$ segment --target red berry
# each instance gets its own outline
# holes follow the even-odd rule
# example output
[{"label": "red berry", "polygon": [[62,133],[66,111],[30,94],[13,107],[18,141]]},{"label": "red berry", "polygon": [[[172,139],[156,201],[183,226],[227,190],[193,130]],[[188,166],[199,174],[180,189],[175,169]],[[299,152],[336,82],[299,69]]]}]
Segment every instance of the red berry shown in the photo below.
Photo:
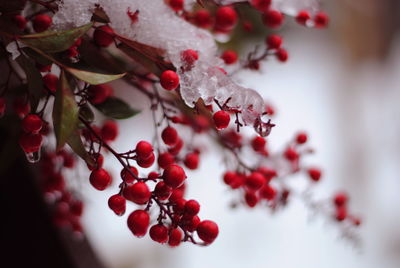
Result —
[{"label": "red berry", "polygon": [[139,158],[144,159],[150,158],[153,152],[153,148],[151,144],[145,141],[141,141],[137,143],[136,148],[136,153]]},{"label": "red berry", "polygon": [[179,84],[179,77],[176,72],[175,72],[171,70],[167,70],[162,73],[160,77],[160,83],[163,88],[170,91],[171,90],[173,90],[177,88]]},{"label": "red berry", "polygon": [[190,153],[188,154],[187,154],[184,160],[184,163],[186,167],[192,170],[194,170],[198,168],[199,161],[199,157],[198,153]]},{"label": "red berry", "polygon": [[197,228],[201,220],[200,219],[197,215],[193,216],[189,215],[184,215],[181,220],[181,227],[185,230],[192,232],[196,231]]},{"label": "red berry", "polygon": [[229,6],[222,6],[224,7],[219,7],[215,14],[216,24],[216,29],[224,31],[229,30],[233,28],[237,21],[237,15],[236,10]]},{"label": "red berry", "polygon": [[256,194],[253,192],[246,192],[245,195],[245,199],[246,203],[250,208],[251,206],[251,208],[256,206],[258,202],[258,198]]},{"label": "red berry", "polygon": [[343,206],[339,206],[341,207],[337,207],[335,214],[335,216],[336,220],[340,222],[346,219],[347,215],[347,208]]},{"label": "red berry", "polygon": [[224,60],[225,64],[233,64],[237,62],[238,58],[238,56],[236,52],[232,50],[226,50],[221,56],[222,59]]},{"label": "red berry", "polygon": [[37,115],[33,114],[28,114],[22,121],[22,127],[25,132],[30,133],[37,133],[41,130],[43,123],[42,119]]},{"label": "red berry", "polygon": [[82,216],[83,212],[83,208],[84,206],[82,201],[78,200],[75,200],[71,202],[70,207],[70,211],[73,215],[78,217]]},{"label": "red berry", "polygon": [[93,170],[90,176],[90,182],[93,187],[100,191],[102,191],[106,189],[111,183],[112,180],[110,175],[109,174],[105,169],[101,168],[99,169]]},{"label": "red berry", "polygon": [[268,200],[273,200],[275,198],[276,194],[276,190],[274,188],[267,184],[268,185],[264,185],[260,190],[260,196],[265,199]]},{"label": "red berry", "polygon": [[228,185],[232,185],[230,184],[232,183],[237,179],[237,175],[236,173],[231,171],[228,171],[224,174],[223,179],[224,183]]},{"label": "red berry", "polygon": [[108,205],[111,210],[113,210],[114,213],[119,216],[123,215],[125,213],[126,205],[126,199],[120,195],[119,194],[115,194],[108,199]]},{"label": "red berry", "polygon": [[265,183],[266,181],[264,175],[259,172],[252,172],[248,177],[247,175],[245,182],[246,186],[253,190],[257,190],[261,188]]},{"label": "red berry", "polygon": [[187,214],[193,216],[198,214],[200,210],[200,204],[195,200],[189,200],[185,202],[184,212]]},{"label": "red berry", "polygon": [[278,35],[274,34],[267,36],[266,42],[268,49],[278,49],[281,47],[283,40],[282,42],[282,37]]},{"label": "red berry", "polygon": [[345,206],[348,201],[348,197],[346,193],[342,192],[339,192],[341,193],[337,193],[334,197],[334,201],[333,199],[335,205],[338,207],[340,207]]},{"label": "red berry", "polygon": [[177,12],[183,10],[184,0],[169,0],[169,5],[173,10]]},{"label": "red berry", "polygon": [[154,153],[151,153],[150,157],[146,158],[148,159],[143,159],[141,158],[137,159],[137,163],[140,167],[144,168],[148,168],[153,165],[153,164],[155,161],[155,157]]},{"label": "red berry", "polygon": [[179,138],[178,139],[177,143],[174,146],[169,148],[168,151],[170,153],[173,155],[178,155],[181,150],[184,144],[183,145],[183,140]]},{"label": "red berry", "polygon": [[208,220],[201,221],[196,230],[199,237],[202,240],[206,243],[208,244],[213,242],[216,238],[217,237],[219,232],[217,224],[214,222],[209,220]]},{"label": "red berry", "polygon": [[43,139],[41,134],[26,133],[22,133],[19,139],[19,143],[23,150],[27,153],[35,152],[39,151],[40,148],[42,144]]},{"label": "red berry", "polygon": [[156,184],[154,191],[155,196],[159,198],[158,199],[162,200],[166,200],[167,199],[171,196],[172,192],[172,188],[168,186],[165,182],[161,181]]},{"label": "red berry", "polygon": [[261,173],[262,173],[265,178],[267,183],[274,177],[277,176],[277,172],[273,169],[262,166],[261,166],[256,170]]},{"label": "red berry", "polygon": [[57,89],[58,85],[59,78],[56,75],[49,73],[44,76],[43,77],[43,81],[44,85],[50,92],[55,93]]},{"label": "red berry", "polygon": [[170,231],[168,243],[169,246],[174,247],[179,246],[180,242],[181,244],[182,236],[182,231],[181,231],[177,228],[175,228],[171,230]]},{"label": "red berry", "polygon": [[15,15],[13,18],[13,20],[17,26],[20,30],[24,30],[26,26],[27,22],[26,18],[23,16],[19,15]]},{"label": "red berry", "polygon": [[195,12],[194,17],[194,22],[198,27],[203,28],[209,28],[212,24],[212,19],[209,11],[204,9],[203,9]]},{"label": "red berry", "polygon": [[151,194],[151,193],[148,186],[143,182],[137,182],[137,183],[130,185],[129,185],[124,189],[123,193],[125,198],[135,203],[140,205],[145,204],[150,200]]},{"label": "red berry", "polygon": [[29,112],[30,111],[30,107],[29,102],[21,98],[17,98],[13,103],[13,108],[18,116],[21,118],[25,117]]},{"label": "red berry", "polygon": [[264,12],[268,11],[271,4],[271,0],[251,0],[250,2],[253,7],[260,11]]},{"label": "red berry", "polygon": [[304,11],[301,11],[297,14],[296,19],[297,22],[302,25],[306,25],[307,21],[310,20],[310,15],[308,11],[302,10]]},{"label": "red berry", "polygon": [[152,240],[159,243],[166,243],[168,239],[168,231],[167,227],[161,224],[156,224],[158,225],[153,225],[150,229],[149,233]]},{"label": "red berry", "polygon": [[168,198],[170,202],[175,203],[179,200],[183,198],[184,192],[182,190],[178,189],[174,189],[173,191],[172,189],[172,193],[169,198]]},{"label": "red berry", "polygon": [[284,153],[285,158],[290,161],[294,161],[298,160],[299,156],[299,155],[295,149],[291,147],[289,147]]},{"label": "red berry", "polygon": [[173,188],[177,188],[182,185],[185,179],[186,179],[186,175],[182,167],[179,166],[175,164],[171,164],[164,170],[163,175],[164,182],[169,186]]},{"label": "red berry", "polygon": [[127,223],[128,227],[135,236],[139,237],[143,237],[147,232],[148,227],[150,222],[150,218],[147,212],[143,210],[136,210],[130,214],[127,220]]},{"label": "red berry", "polygon": [[102,154],[99,154],[97,153],[93,155],[93,157],[95,164],[93,166],[88,164],[88,166],[87,164],[89,170],[91,170],[91,171],[95,169],[100,168],[103,166],[104,158]]},{"label": "red berry", "polygon": [[280,12],[276,10],[268,10],[263,16],[263,23],[267,26],[271,28],[277,28],[281,26],[283,22],[284,18],[283,14]]},{"label": "red berry", "polygon": [[179,214],[183,214],[186,202],[186,200],[182,198],[177,200],[174,203],[173,209],[175,213]]},{"label": "red berry", "polygon": [[50,72],[51,70],[52,65],[51,64],[49,65],[43,65],[39,63],[35,62],[37,63],[35,65],[37,69],[41,72]]},{"label": "red berry", "polygon": [[288,58],[288,52],[284,49],[280,48],[276,53],[276,57],[277,57],[279,61],[284,62],[286,62]]},{"label": "red berry", "polygon": [[199,56],[197,51],[190,49],[186,49],[188,50],[184,50],[181,54],[181,59],[185,64],[186,65],[190,66],[192,65],[198,60]]},{"label": "red berry", "polygon": [[41,32],[45,31],[49,28],[52,23],[52,19],[50,16],[43,14],[41,14],[34,17],[32,22],[34,30],[37,32]]},{"label": "red berry", "polygon": [[151,180],[155,180],[159,178],[160,176],[161,175],[157,172],[153,171],[148,174],[148,179]]},{"label": "red berry", "polygon": [[313,181],[318,182],[320,180],[321,176],[321,170],[316,168],[309,168],[308,171],[307,171],[310,177]]},{"label": "red berry", "polygon": [[111,141],[115,140],[118,135],[118,126],[115,121],[107,120],[103,125],[101,129],[101,134],[102,138],[106,141]]},{"label": "red berry", "polygon": [[230,120],[230,114],[225,111],[220,110],[215,113],[214,112],[213,118],[215,125],[217,129],[223,129],[227,127],[228,127]]},{"label": "red berry", "polygon": [[264,152],[265,150],[266,140],[263,138],[259,136],[257,136],[253,138],[251,142],[251,145],[254,151],[259,152]]},{"label": "red berry", "polygon": [[88,88],[88,92],[89,100],[92,104],[100,104],[104,102],[104,101],[112,95],[113,95],[113,91],[112,87],[107,84],[102,84],[98,85],[92,85]]},{"label": "red berry", "polygon": [[99,27],[94,31],[93,37],[94,41],[98,46],[103,47],[107,47],[111,45],[113,43],[114,39],[114,32],[112,28],[108,26],[104,25]]},{"label": "red berry", "polygon": [[315,26],[317,28],[323,28],[327,26],[329,21],[329,19],[326,13],[322,12],[320,12],[316,14],[314,18]]},{"label": "red berry", "polygon": [[78,47],[81,45],[82,41],[82,37],[80,37],[76,39],[73,46]]},{"label": "red berry", "polygon": [[158,158],[158,165],[162,168],[164,169],[171,164],[173,164],[175,161],[175,159],[173,155],[167,152],[163,152],[165,153],[161,153]]},{"label": "red berry", "polygon": [[[138,171],[135,167],[131,166],[129,168],[131,172],[125,168],[121,170],[120,175],[123,181],[127,183],[133,183],[136,179],[138,176]],[[133,173],[134,175],[130,174]],[[135,175],[137,176],[134,176]]]},{"label": "red berry", "polygon": [[168,126],[163,130],[161,134],[162,140],[163,140],[165,144],[171,146],[176,144],[178,140],[178,134],[175,128]]},{"label": "red berry", "polygon": [[76,46],[74,46],[70,47],[67,51],[67,54],[69,58],[74,58],[78,56],[79,54],[79,52]]},{"label": "red berry", "polygon": [[299,144],[303,144],[307,142],[308,138],[307,134],[303,132],[299,133],[298,133],[296,137],[296,142]]}]

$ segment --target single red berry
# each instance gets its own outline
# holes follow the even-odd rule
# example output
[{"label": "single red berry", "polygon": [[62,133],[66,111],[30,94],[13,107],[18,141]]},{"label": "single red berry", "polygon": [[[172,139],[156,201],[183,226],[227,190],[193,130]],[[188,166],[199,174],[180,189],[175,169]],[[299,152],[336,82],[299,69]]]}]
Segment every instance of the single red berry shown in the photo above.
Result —
[{"label": "single red berry", "polygon": [[114,141],[118,135],[118,126],[115,121],[107,120],[103,125],[101,129],[101,134],[102,138],[106,141]]},{"label": "single red berry", "polygon": [[177,188],[182,185],[185,179],[186,179],[186,175],[182,167],[179,166],[175,164],[170,164],[164,171],[162,176],[165,183],[169,186],[173,188]]},{"label": "single red berry", "polygon": [[178,134],[175,128],[168,126],[162,131],[161,135],[162,139],[166,145],[167,145],[171,146],[176,144],[178,140],[179,139]]},{"label": "single red berry", "polygon": [[213,118],[216,128],[220,130],[220,129],[224,129],[224,128],[228,127],[230,120],[230,116],[228,112],[220,110],[215,113],[214,112]]},{"label": "single red berry", "polygon": [[237,21],[238,17],[236,12],[235,9],[229,6],[223,6],[218,8],[215,15],[216,23],[216,28],[219,30],[223,30],[223,31],[232,29],[235,25]]},{"label": "single red berry", "polygon": [[184,64],[190,66],[192,65],[198,60],[199,56],[197,51],[190,49],[188,49],[181,52],[181,59]]},{"label": "single red berry", "polygon": [[101,168],[95,170],[93,170],[90,176],[90,182],[93,187],[100,191],[102,191],[106,189],[111,183],[112,180],[110,175],[109,174],[105,169]]},{"label": "single red berry", "polygon": [[99,27],[94,31],[93,37],[94,41],[98,46],[103,47],[107,47],[111,45],[113,43],[114,39],[114,32],[112,28],[108,26],[104,25]]},{"label": "single red berry", "polygon": [[227,65],[236,63],[238,59],[238,56],[236,52],[232,50],[225,50],[221,56],[221,57]]},{"label": "single red berry", "polygon": [[303,132],[301,132],[297,134],[296,138],[296,142],[299,144],[303,144],[307,142],[308,138],[307,134]]},{"label": "single red berry", "polygon": [[108,199],[108,205],[109,207],[116,215],[121,216],[125,213],[126,207],[126,199],[120,195],[119,194],[115,194]]},{"label": "single red berry", "polygon": [[334,203],[337,207],[341,207],[346,205],[348,201],[348,197],[346,193],[342,192],[337,193],[334,197]]},{"label": "single red berry", "polygon": [[217,237],[219,232],[217,224],[214,222],[209,220],[208,220],[201,221],[196,230],[199,237],[202,240],[206,243],[209,244],[213,242],[216,238]]},{"label": "single red berry", "polygon": [[43,125],[43,121],[42,121],[41,117],[35,114],[28,114],[22,121],[22,127],[25,132],[30,133],[38,133],[41,129]]},{"label": "single red berry", "polygon": [[58,85],[59,78],[56,75],[49,73],[44,76],[43,77],[43,83],[44,85],[50,92],[55,93],[57,89]]},{"label": "single red berry", "polygon": [[176,144],[172,147],[168,148],[168,152],[172,154],[172,155],[176,155],[179,154],[179,153],[183,147],[184,144],[182,139],[178,138],[178,140]]},{"label": "single red berry", "polygon": [[29,102],[21,98],[18,98],[14,100],[13,104],[13,108],[16,114],[21,118],[25,117],[29,112],[30,111],[30,107]]},{"label": "single red berry", "polygon": [[150,200],[151,194],[151,193],[148,186],[143,182],[138,182],[131,185],[129,185],[124,189],[123,193],[125,198],[135,203],[140,205],[145,204]]},{"label": "single red berry", "polygon": [[262,12],[265,12],[269,10],[271,4],[271,0],[251,0],[250,3],[253,7]]},{"label": "single red berry", "polygon": [[199,162],[199,157],[198,153],[190,153],[188,154],[187,154],[184,160],[184,163],[186,167],[192,170],[194,170],[198,168]]},{"label": "single red berry", "polygon": [[259,152],[263,152],[265,151],[266,141],[263,137],[257,136],[256,136],[252,139],[251,144],[251,145],[254,151]]},{"label": "single red berry", "polygon": [[271,10],[271,9],[269,10],[263,14],[263,23],[267,26],[271,28],[277,28],[281,26],[283,22],[284,18],[283,14],[280,12],[276,10]]},{"label": "single red berry", "polygon": [[253,172],[248,176],[246,178],[245,183],[247,187],[253,190],[257,190],[259,189],[265,184],[266,180],[264,176],[259,172]]},{"label": "single red berry", "polygon": [[321,170],[317,168],[310,168],[307,170],[309,177],[310,175],[311,180],[316,181],[314,182],[318,182],[320,180],[321,176]]},{"label": "single red berry", "polygon": [[189,200],[185,202],[184,212],[187,214],[193,216],[198,214],[200,210],[200,204],[195,200]]},{"label": "single red berry", "polygon": [[148,174],[148,179],[151,180],[155,180],[159,178],[160,176],[161,175],[157,172],[153,171]]},{"label": "single red berry", "polygon": [[69,58],[74,58],[78,57],[79,53],[79,52],[76,46],[74,46],[70,47],[67,51],[67,54]]},{"label": "single red berry", "polygon": [[99,85],[92,85],[88,88],[88,92],[89,100],[92,104],[100,104],[104,102],[112,95],[113,95],[113,90],[111,86],[107,84],[101,84]]},{"label": "single red berry", "polygon": [[288,54],[287,50],[286,50],[282,48],[281,48],[279,49],[278,49],[276,53],[276,57],[277,57],[279,61],[284,62],[286,62],[288,59]]},{"label": "single red berry", "polygon": [[340,222],[345,220],[347,217],[347,208],[344,206],[339,206],[341,207],[337,207],[335,212],[335,216],[336,220]]},{"label": "single red berry", "polygon": [[173,155],[168,152],[163,152],[165,153],[161,153],[158,158],[158,162],[157,160],[159,166],[164,169],[171,164],[173,164],[175,161],[175,159]]},{"label": "single red berry", "polygon": [[310,15],[308,11],[302,10],[301,12],[300,10],[296,17],[296,21],[300,24],[302,25],[306,25],[307,21],[311,20],[310,19]]},{"label": "single red berry", "polygon": [[168,240],[168,231],[167,227],[161,224],[156,224],[158,225],[153,225],[150,229],[149,233],[152,240],[159,243],[166,243]]},{"label": "single red berry", "polygon": [[0,97],[0,118],[3,116],[6,110],[6,103],[5,99]]},{"label": "single red berry", "polygon": [[180,199],[179,199],[174,202],[173,211],[177,214],[183,214],[186,202],[187,201],[183,198],[182,198]]},{"label": "single red berry", "polygon": [[151,153],[150,157],[146,158],[148,159],[139,158],[137,159],[137,163],[140,167],[144,168],[148,168],[153,165],[153,164],[155,161],[155,157],[154,153]]},{"label": "single red berry", "polygon": [[173,10],[177,12],[183,10],[184,0],[169,0],[169,5]]},{"label": "single red berry", "polygon": [[258,202],[258,198],[256,194],[255,193],[250,191],[251,192],[246,192],[245,195],[245,201],[248,206],[252,208],[256,206]]},{"label": "single red berry", "polygon": [[26,18],[24,16],[20,15],[15,15],[13,18],[14,23],[15,23],[20,30],[24,30],[26,26],[27,22]]},{"label": "single red berry", "polygon": [[182,235],[182,231],[177,228],[173,228],[175,229],[170,230],[168,244],[169,246],[174,247],[179,246],[181,242],[183,234]]},{"label": "single red berry", "polygon": [[289,147],[289,149],[288,147],[284,153],[285,158],[290,161],[294,161],[298,160],[299,156],[299,155],[295,149],[291,147]]},{"label": "single red berry", "polygon": [[150,219],[149,215],[146,211],[142,210],[136,210],[130,214],[127,220],[127,223],[128,227],[135,236],[139,237],[143,237],[147,232],[148,227],[150,222]]},{"label": "single red berry", "polygon": [[189,215],[184,215],[181,220],[181,224],[180,224],[183,229],[187,231],[192,232],[196,231],[197,228],[201,221],[199,217],[197,215],[193,216]]},{"label": "single red berry", "polygon": [[[134,167],[133,166],[129,167],[129,170],[128,170],[125,168],[122,169],[120,173],[120,175],[123,181],[127,183],[133,183],[135,181],[139,174],[138,175],[138,170]],[[131,174],[132,172],[133,174],[133,175]],[[128,171],[130,170],[131,172]]]},{"label": "single red berry", "polygon": [[194,22],[198,27],[203,28],[209,28],[212,24],[212,18],[209,11],[204,9],[200,10],[199,10],[194,13]]},{"label": "single red berry", "polygon": [[267,36],[266,42],[268,49],[278,49],[281,47],[283,40],[282,42],[282,37],[278,35],[274,34]]},{"label": "single red berry", "polygon": [[265,112],[270,116],[271,116],[275,115],[275,108],[271,105],[266,105],[266,106]]},{"label": "single red berry", "polygon": [[173,90],[177,88],[179,84],[179,77],[176,72],[175,72],[171,70],[167,70],[162,73],[160,77],[160,83],[163,88],[170,91],[171,90]]},{"label": "single red berry", "polygon": [[39,150],[42,144],[43,139],[41,134],[26,133],[22,133],[19,139],[19,143],[24,152],[29,153],[40,151]]},{"label": "single red berry", "polygon": [[37,69],[41,72],[50,72],[52,67],[52,65],[51,64],[47,65],[43,65],[39,63],[35,62],[37,63],[35,65]]},{"label": "single red berry", "polygon": [[52,23],[52,19],[50,16],[43,14],[41,14],[34,17],[32,22],[34,30],[37,32],[41,32],[45,31],[49,28]]},{"label": "single red berry", "polygon": [[182,190],[178,189],[173,189],[171,194],[169,198],[168,199],[170,202],[175,203],[179,200],[183,198],[184,194],[184,192]]},{"label": "single red berry", "polygon": [[260,190],[260,196],[265,199],[267,200],[271,200],[275,199],[276,193],[276,192],[275,188],[274,188],[268,184],[266,185],[264,185]]},{"label": "single red berry", "polygon": [[237,179],[237,175],[236,173],[231,171],[228,171],[224,174],[223,179],[224,183],[228,185],[230,185]]},{"label": "single red berry", "polygon": [[314,18],[315,27],[318,28],[323,28],[327,26],[329,21],[329,18],[327,14],[323,12],[320,12],[316,14]]},{"label": "single red berry", "polygon": [[144,159],[150,158],[153,152],[153,148],[151,144],[145,141],[139,141],[136,146],[136,153],[139,158]]},{"label": "single red berry", "polygon": [[265,178],[267,183],[269,183],[272,179],[272,178],[277,176],[277,174],[276,170],[263,166],[261,166],[256,170],[261,173],[262,173]]},{"label": "single red berry", "polygon": [[73,215],[78,217],[82,216],[83,212],[84,205],[82,201],[78,200],[75,200],[70,203],[70,211]]},{"label": "single red berry", "polygon": [[172,188],[168,186],[165,182],[161,181],[156,184],[154,191],[155,196],[156,196],[161,200],[165,200],[169,198],[171,196],[172,192]]}]

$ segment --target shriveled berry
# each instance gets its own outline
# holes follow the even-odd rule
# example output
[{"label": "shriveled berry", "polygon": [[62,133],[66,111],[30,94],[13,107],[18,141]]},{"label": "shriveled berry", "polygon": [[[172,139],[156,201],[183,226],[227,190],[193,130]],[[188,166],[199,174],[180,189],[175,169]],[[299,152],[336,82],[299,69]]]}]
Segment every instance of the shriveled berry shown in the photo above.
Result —
[{"label": "shriveled berry", "polygon": [[143,237],[147,232],[149,226],[150,220],[150,218],[147,212],[143,210],[136,210],[130,214],[127,220],[127,223],[128,227],[135,236],[139,237]]},{"label": "shriveled berry", "polygon": [[41,32],[45,31],[49,28],[52,23],[52,19],[50,16],[43,14],[39,14],[33,18],[32,24],[35,31],[37,32]]},{"label": "shriveled berry", "polygon": [[101,129],[101,134],[102,138],[106,141],[114,141],[118,135],[118,126],[115,121],[107,120],[103,125]]},{"label": "shriveled berry", "polygon": [[99,85],[92,85],[88,88],[88,92],[89,100],[92,104],[100,104],[102,103],[112,95],[113,95],[113,90],[111,86],[107,84],[101,84]]},{"label": "shriveled berry", "polygon": [[281,47],[282,43],[282,37],[278,35],[274,34],[267,36],[266,42],[268,49],[279,49]]},{"label": "shriveled berry", "polygon": [[320,169],[316,168],[309,168],[307,171],[309,176],[313,181],[318,182],[320,180],[321,176],[322,173]]},{"label": "shriveled berry", "polygon": [[[120,175],[123,181],[127,183],[133,183],[138,175],[138,169],[137,171],[136,167],[131,166],[130,168],[129,166],[129,170],[125,168],[124,168],[121,170]],[[132,172],[133,174],[133,175],[131,174]],[[136,176],[136,177],[134,176],[135,174]],[[128,171],[130,170],[131,172]]]},{"label": "shriveled berry", "polygon": [[193,216],[198,214],[200,210],[200,204],[195,200],[189,200],[185,202],[184,212],[187,214]]},{"label": "shriveled berry", "polygon": [[235,25],[237,21],[237,17],[238,17],[236,12],[235,9],[229,6],[222,6],[217,9],[215,16],[216,22],[215,20],[215,25],[218,30],[222,30],[224,31],[232,29]]},{"label": "shriveled berry", "polygon": [[225,50],[221,56],[221,57],[227,65],[236,63],[238,59],[238,56],[236,52],[232,50]]},{"label": "shriveled berry", "polygon": [[177,88],[179,84],[179,77],[176,72],[175,72],[171,70],[167,70],[162,73],[160,77],[160,83],[163,88],[170,91],[171,90],[173,90]]},{"label": "shriveled berry", "polygon": [[183,235],[181,230],[177,228],[173,228],[175,229],[170,230],[168,242],[168,245],[172,247],[175,247],[180,245]]},{"label": "shriveled berry", "polygon": [[267,26],[271,28],[277,28],[281,26],[283,22],[284,18],[283,14],[280,12],[279,11],[271,9],[264,13],[263,18],[263,23]]},{"label": "shriveled berry", "polygon": [[103,47],[107,47],[111,45],[113,43],[114,39],[114,32],[112,28],[108,26],[104,25],[99,27],[94,31],[93,37],[94,41],[98,46]]},{"label": "shriveled berry", "polygon": [[91,174],[89,179],[92,186],[98,190],[101,191],[105,190],[111,183],[112,180],[110,175],[109,174],[105,169],[101,168],[99,169],[93,170]]},{"label": "shriveled berry", "polygon": [[265,183],[266,181],[264,175],[259,172],[252,172],[248,177],[247,175],[245,182],[246,186],[253,190],[257,190],[261,188]]},{"label": "shriveled berry", "polygon": [[179,166],[175,164],[171,164],[164,170],[163,175],[164,182],[169,186],[173,188],[177,188],[182,185],[185,179],[186,179],[186,175],[182,167]]},{"label": "shriveled berry", "polygon": [[43,139],[41,134],[26,133],[22,133],[19,139],[19,143],[24,152],[28,153],[40,151],[39,150],[42,144]]},{"label": "shriveled berry", "polygon": [[58,85],[59,78],[56,75],[49,73],[45,75],[42,80],[44,85],[50,92],[55,93],[57,89]]},{"label": "shriveled berry", "polygon": [[151,194],[151,193],[148,186],[143,182],[137,182],[137,183],[130,185],[129,185],[124,189],[123,193],[125,198],[135,203],[140,205],[145,204],[150,200]]},{"label": "shriveled berry", "polygon": [[196,230],[199,237],[202,240],[206,243],[208,244],[213,242],[216,238],[218,236],[219,230],[217,224],[214,222],[209,220],[208,220],[201,221]]},{"label": "shriveled berry", "polygon": [[176,144],[178,140],[178,134],[175,128],[168,126],[162,131],[161,135],[162,139],[166,145],[167,145],[171,146]]},{"label": "shriveled berry", "polygon": [[22,121],[22,127],[25,132],[30,133],[37,133],[41,130],[43,123],[42,118],[35,114],[28,114]]},{"label": "shriveled berry", "polygon": [[150,229],[149,233],[152,240],[159,243],[166,243],[168,240],[168,231],[167,227],[161,224],[156,224],[158,225],[153,225]]},{"label": "shriveled berry", "polygon": [[228,127],[230,120],[230,114],[225,111],[220,110],[215,113],[214,112],[213,118],[215,125],[217,129],[223,129],[227,127]]},{"label": "shriveled berry", "polygon": [[199,162],[199,154],[197,153],[190,153],[188,154],[187,154],[184,160],[184,163],[186,167],[192,170],[194,170],[198,168]]},{"label": "shriveled berry", "polygon": [[152,157],[151,156],[153,152],[153,148],[151,144],[145,141],[139,141],[136,146],[136,153],[138,157],[142,159],[146,159],[150,157]]}]

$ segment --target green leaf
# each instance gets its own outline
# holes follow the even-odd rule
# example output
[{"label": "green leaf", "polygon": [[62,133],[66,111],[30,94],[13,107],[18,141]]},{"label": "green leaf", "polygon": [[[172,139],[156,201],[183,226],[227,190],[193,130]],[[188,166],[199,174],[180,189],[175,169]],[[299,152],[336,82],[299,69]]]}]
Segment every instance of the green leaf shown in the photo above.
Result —
[{"label": "green leaf", "polygon": [[68,137],[67,143],[76,154],[80,157],[88,164],[92,166],[95,164],[94,161],[94,159],[89,155],[84,146],[81,139],[79,132],[75,130],[73,134]]},{"label": "green leaf", "polygon": [[22,67],[25,73],[27,78],[30,103],[32,110],[35,111],[38,105],[40,99],[43,95],[44,91],[43,83],[41,74],[40,73],[31,59],[26,58],[24,55],[20,55],[17,59],[18,64]]},{"label": "green leaf", "polygon": [[56,143],[56,151],[60,150],[71,136],[77,130],[78,124],[78,120],[79,110],[72,91],[68,82],[68,80],[64,71],[62,71],[61,74],[58,88],[56,92],[55,100],[53,110],[53,118],[54,130],[57,142]]},{"label": "green leaf", "polygon": [[95,105],[96,108],[102,113],[106,116],[110,117],[114,119],[125,119],[133,116],[139,113],[140,111],[131,108],[128,104],[121,100],[117,98],[113,97],[109,97],[106,101],[100,104]]},{"label": "green leaf", "polygon": [[54,53],[64,51],[71,47],[77,39],[83,35],[91,28],[93,24],[89,23],[80,27],[71,29],[69,30],[56,32],[52,31],[48,31],[40,33],[35,34],[25,35],[19,37],[20,41],[27,45],[38,49],[44,52],[49,53]]},{"label": "green leaf", "polygon": [[79,109],[79,116],[80,116],[88,122],[91,123],[94,121],[94,114],[92,110],[91,109],[88,104],[83,104]]},{"label": "green leaf", "polygon": [[69,67],[65,67],[66,71],[67,71],[79,79],[84,81],[90,84],[95,85],[107,83],[118,79],[123,77],[126,73],[118,74],[104,74],[81,70]]}]

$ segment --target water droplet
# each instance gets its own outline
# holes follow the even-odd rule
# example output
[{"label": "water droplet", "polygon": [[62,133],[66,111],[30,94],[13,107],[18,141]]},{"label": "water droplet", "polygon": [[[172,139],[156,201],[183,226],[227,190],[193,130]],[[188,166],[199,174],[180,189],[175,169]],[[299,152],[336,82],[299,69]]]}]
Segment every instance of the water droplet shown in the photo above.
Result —
[{"label": "water droplet", "polygon": [[35,163],[39,161],[40,159],[40,149],[39,151],[30,153],[27,153],[25,154],[27,159],[30,163]]}]

